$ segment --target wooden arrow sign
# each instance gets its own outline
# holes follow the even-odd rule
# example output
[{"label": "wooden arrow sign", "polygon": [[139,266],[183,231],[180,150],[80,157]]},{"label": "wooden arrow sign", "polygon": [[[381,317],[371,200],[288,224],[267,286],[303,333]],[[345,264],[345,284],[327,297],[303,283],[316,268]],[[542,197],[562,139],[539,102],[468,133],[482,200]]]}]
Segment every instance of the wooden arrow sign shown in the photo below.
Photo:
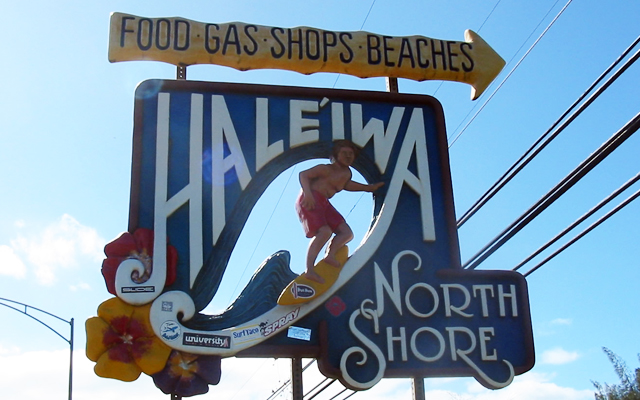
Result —
[{"label": "wooden arrow sign", "polygon": [[506,62],[478,35],[469,29],[465,33],[465,41],[455,41],[416,36],[397,37],[375,34],[363,31],[347,32],[330,31],[307,27],[285,28],[264,26],[235,22],[222,24],[197,22],[182,18],[148,18],[113,12],[110,25],[109,58],[111,62],[144,60],[161,61],[180,66],[199,64],[213,64],[231,67],[241,70],[258,69],[279,69],[295,71],[305,74],[320,72],[343,73],[363,78],[370,77],[386,77],[405,78],[418,81],[429,80],[442,80],[462,82],[472,85],[471,99],[477,99],[503,68]]}]

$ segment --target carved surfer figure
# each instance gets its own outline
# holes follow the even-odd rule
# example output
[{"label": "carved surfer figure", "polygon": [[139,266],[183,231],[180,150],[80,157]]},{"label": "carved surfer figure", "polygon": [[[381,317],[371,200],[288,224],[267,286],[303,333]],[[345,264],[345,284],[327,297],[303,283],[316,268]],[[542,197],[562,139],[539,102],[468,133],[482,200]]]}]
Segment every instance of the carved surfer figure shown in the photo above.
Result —
[{"label": "carved surfer figure", "polygon": [[306,235],[311,240],[308,247],[306,261],[306,277],[311,280],[322,284],[326,280],[314,271],[314,262],[324,245],[330,240],[323,260],[334,267],[340,268],[341,264],[336,258],[336,252],[353,239],[353,232],[341,214],[330,204],[329,199],[342,190],[356,192],[360,191],[374,192],[385,183],[365,184],[352,181],[352,173],[350,168],[359,153],[359,149],[352,142],[345,140],[339,140],[334,143],[330,164],[322,164],[301,172],[299,178],[302,189],[296,203],[296,210]]}]

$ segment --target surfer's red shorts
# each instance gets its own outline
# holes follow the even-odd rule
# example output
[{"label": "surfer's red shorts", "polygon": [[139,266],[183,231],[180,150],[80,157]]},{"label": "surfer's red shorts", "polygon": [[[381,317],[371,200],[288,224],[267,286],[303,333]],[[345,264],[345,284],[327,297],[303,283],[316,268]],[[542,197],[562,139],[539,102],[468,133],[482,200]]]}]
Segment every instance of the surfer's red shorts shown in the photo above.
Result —
[{"label": "surfer's red shorts", "polygon": [[302,191],[300,194],[296,202],[295,207],[307,238],[311,238],[315,236],[317,232],[322,226],[327,225],[335,232],[339,225],[346,222],[340,213],[332,206],[328,200],[317,191],[313,191],[315,202],[315,210],[308,210],[302,207],[301,203],[304,196]]}]

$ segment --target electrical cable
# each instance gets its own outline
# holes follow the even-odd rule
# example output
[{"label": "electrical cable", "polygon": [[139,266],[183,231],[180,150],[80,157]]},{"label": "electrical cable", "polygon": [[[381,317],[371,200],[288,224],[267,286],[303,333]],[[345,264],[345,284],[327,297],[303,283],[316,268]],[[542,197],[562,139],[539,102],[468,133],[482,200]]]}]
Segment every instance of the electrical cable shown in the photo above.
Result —
[{"label": "electrical cable", "polygon": [[[261,241],[280,202],[285,191],[284,188],[281,193],[263,230],[260,236],[257,241],[255,246],[252,252],[234,289],[231,293],[231,295],[228,301],[230,303],[245,273]],[[292,169],[290,174],[284,187],[287,187],[296,168],[296,165]]]},{"label": "electrical cable", "polygon": [[349,219],[348,218],[353,211],[359,203],[362,198],[363,197],[365,192],[363,192],[359,197],[345,217],[345,219]]},{"label": "electrical cable", "polygon": [[559,183],[539,200],[530,208],[464,264],[463,268],[470,269],[474,269],[481,263],[549,206],[610,154],[633,134],[637,131],[640,126],[640,112],[622,128],[610,138]]},{"label": "electrical cable", "polygon": [[[498,0],[490,12],[484,20],[480,26],[477,31],[479,33],[488,20],[494,12],[499,4],[500,4],[501,0]],[[363,192],[358,199],[345,218],[346,220],[348,217],[358,204],[362,198],[364,194]],[[376,0],[374,0],[360,29],[362,30],[367,19]],[[441,81],[436,89],[431,96],[435,96],[435,95],[442,86],[445,81]],[[337,82],[337,78],[333,87],[335,88]]]},{"label": "electrical cable", "polygon": [[583,222],[604,206],[639,180],[640,180],[640,173],[639,173],[613,192],[607,197],[565,229],[538,249],[512,269],[513,271],[517,271],[519,269],[549,247],[555,243],[578,225]]},{"label": "electrical cable", "polygon": [[[499,4],[500,4],[501,0],[498,0],[490,12],[476,31],[479,34],[483,27],[494,12]],[[440,81],[440,82],[436,89],[431,95],[431,96],[435,96],[436,94],[440,89],[443,85],[445,81]]]},{"label": "electrical cable", "polygon": [[345,400],[349,398],[355,394],[359,392],[356,391],[353,391],[353,392],[341,400]]},{"label": "electrical cable", "polygon": [[[558,18],[573,0],[569,0],[568,2],[545,30],[527,52],[521,59],[518,63],[512,70],[509,75],[505,78],[483,105],[481,108],[467,124],[456,137],[449,146],[450,148],[466,129],[469,125],[476,117],[479,113],[493,96],[500,88],[504,82],[508,79],[511,74],[528,54],[551,26]],[[586,230],[571,241],[567,244],[564,248],[568,247],[591,230],[593,229],[616,212],[628,204],[640,195],[640,191],[638,191],[624,202],[617,207],[609,213],[595,223]],[[559,250],[547,259],[541,263],[525,274],[526,277],[528,275],[539,268],[545,262],[557,255],[561,250]],[[473,269],[483,260],[495,251],[495,249],[481,259],[472,265],[468,266],[469,269]],[[307,400],[312,399],[324,390],[334,382],[335,382],[335,379],[328,384]],[[362,29],[374,5],[376,0],[374,0],[366,16],[361,28]],[[285,382],[281,388],[277,390],[274,394],[281,390],[289,384],[290,384],[290,380]],[[335,399],[338,396],[346,391],[348,389],[345,388],[340,392],[329,400]],[[627,136],[618,144],[613,144],[614,148],[610,151],[612,151],[620,145],[628,136]],[[343,399],[345,400],[357,393],[358,392],[354,391]],[[303,371],[311,365],[315,360],[313,360],[303,368]],[[631,121],[637,125],[638,120],[638,116]],[[597,165],[601,160],[597,161],[595,165],[587,170],[587,172]],[[565,190],[560,193],[561,194],[570,188],[576,182],[574,182]],[[334,84],[334,88],[336,85],[340,75],[338,75]],[[637,126],[635,128],[629,135],[636,131],[638,129]],[[521,228],[514,232],[515,235]],[[494,7],[494,9],[498,5],[500,1]],[[271,217],[267,223],[267,226],[271,219]],[[318,384],[312,391],[319,386]],[[622,130],[627,131],[627,128]],[[272,394],[269,399],[274,395]],[[610,152],[606,154],[608,155],[610,153]],[[278,202],[281,200],[279,198]],[[324,379],[326,380],[322,382],[324,382],[328,379]],[[484,26],[484,21],[483,24]]]},{"label": "electrical cable", "polygon": [[363,29],[365,24],[368,19],[371,12],[376,2],[376,0],[373,0],[371,5],[360,28],[361,31]]},{"label": "electrical cable", "polygon": [[[289,379],[283,383],[279,388],[272,392],[272,394],[265,400],[269,400],[272,398],[277,395],[289,386],[291,385],[291,379]],[[302,368],[302,373],[314,363],[317,360],[313,359]]]},{"label": "electrical cable", "polygon": [[488,20],[496,9],[499,4],[500,4],[501,0],[498,0],[490,12],[480,26],[477,31],[479,33]]},{"label": "electrical cable", "polygon": [[[316,393],[309,397],[305,398],[305,400],[311,400],[321,393],[336,381],[336,379],[332,379],[327,383]],[[329,378],[325,378],[325,380],[323,381],[308,393],[302,397],[304,398],[304,396],[308,396],[313,390],[322,384],[329,380]]]},{"label": "electrical cable", "polygon": [[302,368],[302,372],[303,372],[313,364],[313,363],[317,360],[313,359],[308,363],[307,364],[307,365]]},{"label": "electrical cable", "polygon": [[323,380],[310,390],[309,391],[309,392],[302,397],[307,396],[311,393],[328,380],[331,379],[325,377],[324,380]]},{"label": "electrical cable", "polygon": [[515,71],[533,49],[566,9],[573,0],[569,0],[565,5],[560,11],[531,46],[502,81],[491,94],[474,115],[464,127],[455,137],[448,147],[451,148],[453,145],[475,119],[497,92]]},{"label": "electrical cable", "polygon": [[246,385],[264,365],[267,361],[268,360],[265,360],[242,385],[234,394],[231,398],[232,399],[234,399],[238,394]]},{"label": "electrical cable", "polygon": [[640,189],[637,191],[628,198],[621,203],[616,207],[596,221],[583,231],[564,245],[542,261],[526,273],[524,274],[525,278],[538,269],[563,251],[576,242],[588,233],[629,204],[634,200],[640,196]]},{"label": "electrical cable", "polygon": [[[463,215],[457,222],[458,229],[482,207],[536,156],[590,105],[623,73],[634,63],[640,58],[640,51],[637,52],[617,71],[570,116],[562,125],[558,126],[577,105],[610,73],[640,42],[640,35],[589,87],[552,125],[548,130],[535,141],[530,147]],[[557,127],[558,127],[552,135],[551,132]],[[545,137],[548,138],[541,144]]]},{"label": "electrical cable", "polygon": [[274,391],[272,393],[266,400],[269,400],[280,394],[290,383],[290,380],[288,380],[282,384],[281,387],[280,387]]},{"label": "electrical cable", "polygon": [[[360,28],[360,30],[362,30],[377,0],[373,0]],[[335,88],[337,84],[339,77],[340,79],[341,74],[338,74],[335,81],[334,80],[333,88]],[[305,366],[302,370],[303,373],[315,360],[313,360]],[[262,236],[266,230],[266,226],[265,229],[260,237],[258,241],[259,242],[262,237]],[[290,380],[282,386],[285,387],[286,384],[291,384]],[[285,186],[285,188],[286,188],[288,184],[291,177],[291,175]],[[267,221],[267,227],[271,219],[271,217],[270,216],[268,223]],[[236,287],[233,292],[234,294],[237,289],[237,284]],[[278,200],[278,203],[279,203],[282,194]],[[266,400],[268,400],[272,397],[270,397]],[[277,207],[278,204],[276,204],[276,209]],[[249,258],[251,259],[253,255]],[[245,271],[246,269],[248,267],[245,267]],[[242,275],[243,277],[244,273],[244,271]],[[275,209],[274,207],[274,211],[275,213]],[[292,173],[293,175],[293,170]],[[355,209],[355,204],[354,207]],[[257,244],[256,247],[257,249]],[[254,251],[255,253],[255,248]]]},{"label": "electrical cable", "polygon": [[333,400],[343,393],[349,389],[345,388],[344,389],[329,399],[329,400]]},{"label": "electrical cable", "polygon": [[[363,29],[365,24],[368,19],[371,12],[376,2],[376,0],[373,0],[371,5],[366,15],[360,28],[361,31]],[[332,87],[333,88],[335,88],[339,79],[342,74],[338,74],[336,78]]]}]

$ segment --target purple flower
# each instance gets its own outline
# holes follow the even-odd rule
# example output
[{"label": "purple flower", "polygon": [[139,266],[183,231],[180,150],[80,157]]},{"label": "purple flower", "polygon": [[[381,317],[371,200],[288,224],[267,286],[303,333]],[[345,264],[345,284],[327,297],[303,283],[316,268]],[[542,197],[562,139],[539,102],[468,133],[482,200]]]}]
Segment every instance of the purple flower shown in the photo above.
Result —
[{"label": "purple flower", "polygon": [[171,354],[164,369],[160,372],[152,376],[156,386],[166,394],[175,394],[186,397],[207,393],[209,389],[208,385],[218,385],[221,375],[221,357],[190,354],[174,350]]}]

